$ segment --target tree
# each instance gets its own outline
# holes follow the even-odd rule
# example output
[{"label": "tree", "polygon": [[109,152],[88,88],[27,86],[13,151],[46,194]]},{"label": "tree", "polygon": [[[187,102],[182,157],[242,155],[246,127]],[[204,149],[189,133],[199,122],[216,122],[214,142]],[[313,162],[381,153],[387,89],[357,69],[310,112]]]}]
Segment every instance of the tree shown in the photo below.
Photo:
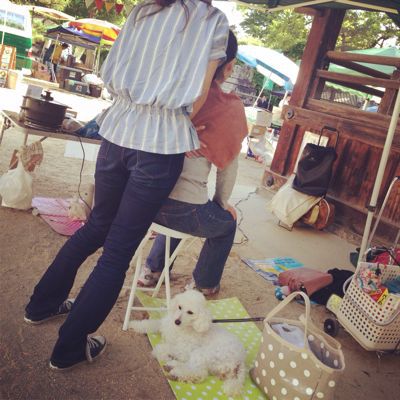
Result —
[{"label": "tree", "polygon": [[241,45],[249,45],[262,46],[263,44],[263,43],[260,39],[249,36],[245,36],[247,37],[242,37],[238,38],[238,44]]},{"label": "tree", "polygon": [[291,10],[287,10],[277,13],[267,13],[266,10],[256,9],[247,9],[245,12],[246,17],[244,21],[241,25],[245,32],[250,36],[259,39],[265,47],[273,48],[282,52],[288,57],[294,60],[301,58],[307,38],[308,33],[311,26],[312,19],[308,16],[296,13]]},{"label": "tree", "polygon": [[[105,6],[101,11],[97,11],[94,3],[90,6],[90,10],[87,9],[84,0],[65,0],[67,4],[64,8],[63,11],[78,18],[89,18],[90,12],[94,13],[94,18],[108,21],[117,25],[121,25],[125,22],[126,18],[125,13],[117,14],[114,8],[109,12],[106,11]],[[124,5],[128,6],[137,4],[140,0],[124,0]]]},{"label": "tree", "polygon": [[[250,36],[258,39],[262,42],[264,46],[278,50],[282,52],[291,59],[296,60],[301,58],[305,46],[312,21],[311,17],[289,10],[273,13],[269,13],[264,9],[252,9],[241,7],[246,19],[241,25],[245,32]],[[346,14],[337,44],[337,49],[343,51],[357,49],[363,49],[386,45],[390,41],[400,43],[400,30],[396,25],[386,14],[382,13],[361,11],[357,10],[353,11],[348,10]]]},{"label": "tree", "polygon": [[365,12],[357,10],[355,11],[348,11],[344,20],[338,40],[337,45],[337,49],[342,51],[371,48],[376,47],[383,47],[388,40],[397,40],[397,43],[400,44],[400,29],[385,13]]},{"label": "tree", "polygon": [[[113,8],[110,12],[106,11],[105,7],[100,11],[96,12],[95,3],[94,1],[91,6],[89,11],[87,7],[84,0],[14,0],[12,1],[19,4],[34,5],[41,6],[55,9],[66,13],[73,16],[78,19],[83,18],[88,18],[90,15],[90,11],[95,12],[94,18],[105,20],[120,25],[124,23],[126,19],[125,13],[117,14]],[[123,5],[128,6],[137,4],[140,0],[124,0]]]},{"label": "tree", "polygon": [[80,0],[67,0],[65,6],[62,11],[79,19],[84,18],[88,18],[89,16],[89,11],[86,6],[85,2]]},{"label": "tree", "polygon": [[[62,11],[65,7],[68,4],[69,0],[13,0],[14,3],[26,5],[33,5],[46,7],[56,9]],[[82,0],[82,3],[84,3],[84,0]]]}]

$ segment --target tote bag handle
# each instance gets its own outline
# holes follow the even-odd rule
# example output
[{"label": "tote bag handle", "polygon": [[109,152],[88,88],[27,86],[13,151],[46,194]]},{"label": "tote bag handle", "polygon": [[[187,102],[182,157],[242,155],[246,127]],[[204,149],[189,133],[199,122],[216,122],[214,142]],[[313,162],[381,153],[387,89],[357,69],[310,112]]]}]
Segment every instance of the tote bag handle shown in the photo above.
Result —
[{"label": "tote bag handle", "polygon": [[320,143],[324,130],[327,130],[331,132],[336,133],[336,138],[335,145],[332,147],[336,150],[339,138],[339,133],[337,129],[329,126],[327,125],[326,125],[321,129],[319,138],[318,142],[318,146],[320,146]]},{"label": "tote bag handle", "polygon": [[308,324],[310,319],[310,312],[311,306],[309,298],[305,293],[300,291],[297,291],[292,293],[288,296],[282,301],[273,309],[269,312],[265,318],[264,323],[268,322],[279,312],[284,308],[299,295],[303,298],[305,305],[305,318],[303,322],[305,327],[304,342],[304,347],[306,347],[307,343]]}]

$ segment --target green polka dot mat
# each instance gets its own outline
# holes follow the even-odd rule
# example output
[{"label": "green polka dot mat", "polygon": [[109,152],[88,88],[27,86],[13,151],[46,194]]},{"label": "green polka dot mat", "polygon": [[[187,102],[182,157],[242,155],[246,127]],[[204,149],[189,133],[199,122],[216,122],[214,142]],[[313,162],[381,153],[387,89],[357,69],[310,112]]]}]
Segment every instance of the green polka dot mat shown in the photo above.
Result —
[{"label": "green polka dot mat", "polygon": [[[209,376],[204,382],[197,384],[186,383],[168,380],[169,384],[178,400],[266,400],[265,395],[256,387],[248,374],[241,396],[233,398],[224,394],[222,387],[222,382],[217,378],[213,376]],[[238,337],[245,347],[247,352],[246,363],[248,370],[253,366],[261,341],[261,332],[253,322],[242,322],[240,323],[224,323],[223,326]],[[210,301],[207,302],[214,319],[243,318],[249,318],[247,311],[236,297],[226,299]],[[138,290],[137,296],[144,306],[153,307],[160,307],[165,306],[165,300],[148,296]],[[149,334],[148,337],[153,348],[160,342],[161,338],[159,334]],[[160,318],[161,316],[159,312],[150,312],[152,318]]]}]

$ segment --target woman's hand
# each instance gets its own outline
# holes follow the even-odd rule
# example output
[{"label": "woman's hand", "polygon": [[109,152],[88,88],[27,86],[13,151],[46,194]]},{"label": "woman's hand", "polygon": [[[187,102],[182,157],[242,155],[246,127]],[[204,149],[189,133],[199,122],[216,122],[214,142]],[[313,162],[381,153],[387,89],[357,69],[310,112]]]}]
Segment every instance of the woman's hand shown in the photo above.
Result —
[{"label": "woman's hand", "polygon": [[235,221],[237,220],[237,213],[234,207],[230,205],[228,205],[226,209],[232,216]]},{"label": "woman's hand", "polygon": [[[200,148],[195,150],[191,151],[185,153],[186,157],[191,158],[198,158],[203,156],[202,150],[207,148],[207,145],[200,140],[199,139],[200,144]],[[206,128],[205,124],[200,126],[195,126],[196,131],[199,132],[204,131]]]}]

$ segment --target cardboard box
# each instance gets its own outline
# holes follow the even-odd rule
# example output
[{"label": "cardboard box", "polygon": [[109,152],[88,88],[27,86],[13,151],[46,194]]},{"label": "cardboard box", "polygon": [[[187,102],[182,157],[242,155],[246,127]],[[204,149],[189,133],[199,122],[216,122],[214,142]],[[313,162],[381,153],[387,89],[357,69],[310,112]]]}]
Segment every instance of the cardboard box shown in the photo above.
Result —
[{"label": "cardboard box", "polygon": [[51,81],[51,77],[50,73],[46,70],[34,70],[32,74],[33,78],[47,81]]},{"label": "cardboard box", "polygon": [[248,124],[249,132],[249,136],[251,137],[255,137],[264,135],[266,132],[267,128],[268,127],[259,125],[253,124]]},{"label": "cardboard box", "polygon": [[259,109],[257,110],[256,119],[256,125],[267,127],[268,127],[271,125],[272,119],[272,113],[268,111]]},{"label": "cardboard box", "polygon": [[76,81],[72,80],[65,80],[64,83],[64,89],[74,93],[77,93],[86,95],[90,93],[89,90],[89,85],[86,83]]},{"label": "cardboard box", "polygon": [[59,80],[62,81],[68,80],[81,81],[82,77],[82,73],[81,71],[63,68],[59,68]]},{"label": "cardboard box", "polygon": [[101,86],[92,84],[89,84],[90,94],[93,97],[99,98],[100,97],[102,93],[102,89],[103,89]]},{"label": "cardboard box", "polygon": [[274,106],[273,108],[272,115],[272,122],[273,124],[278,126],[282,126],[283,122],[282,113],[282,108]]}]

